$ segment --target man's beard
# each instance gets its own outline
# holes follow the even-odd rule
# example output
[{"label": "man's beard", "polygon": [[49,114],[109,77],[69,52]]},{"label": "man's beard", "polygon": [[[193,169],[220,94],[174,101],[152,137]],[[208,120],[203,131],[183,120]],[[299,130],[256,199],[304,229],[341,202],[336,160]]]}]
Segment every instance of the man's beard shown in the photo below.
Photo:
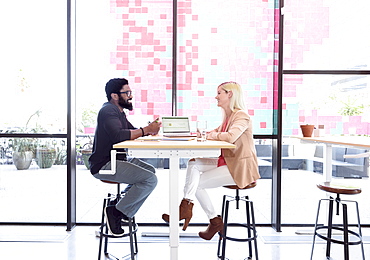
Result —
[{"label": "man's beard", "polygon": [[132,98],[126,100],[124,99],[120,96],[118,102],[118,103],[122,108],[127,109],[130,111],[134,110],[133,109],[133,106],[131,102],[128,102],[132,100]]}]

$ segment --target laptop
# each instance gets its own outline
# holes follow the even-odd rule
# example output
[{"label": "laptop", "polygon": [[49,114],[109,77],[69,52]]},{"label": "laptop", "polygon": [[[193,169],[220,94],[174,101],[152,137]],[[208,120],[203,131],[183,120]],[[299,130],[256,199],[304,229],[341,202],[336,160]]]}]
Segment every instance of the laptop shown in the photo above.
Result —
[{"label": "laptop", "polygon": [[190,129],[190,127],[189,118],[185,116],[166,116],[168,117],[163,117],[161,118],[162,124],[162,130],[163,136],[168,137],[194,137],[197,135],[195,134],[191,134]]}]

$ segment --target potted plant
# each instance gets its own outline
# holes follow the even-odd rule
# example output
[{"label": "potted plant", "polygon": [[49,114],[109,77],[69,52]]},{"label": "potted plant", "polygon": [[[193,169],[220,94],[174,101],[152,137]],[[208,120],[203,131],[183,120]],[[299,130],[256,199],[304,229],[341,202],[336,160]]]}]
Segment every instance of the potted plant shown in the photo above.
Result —
[{"label": "potted plant", "polygon": [[84,133],[87,134],[93,134],[95,130],[97,115],[97,110],[90,108],[84,108],[82,112],[82,122],[81,122],[84,128]]},{"label": "potted plant", "polygon": [[303,137],[312,137],[312,135],[313,131],[315,127],[316,126],[307,124],[305,125],[300,125],[300,129],[301,127]]},{"label": "potted plant", "polygon": [[53,165],[56,158],[56,149],[50,145],[50,141],[43,141],[36,149],[35,156],[35,160],[37,164],[40,168],[49,168]]},{"label": "potted plant", "polygon": [[[13,162],[17,169],[20,170],[28,169],[29,168],[33,158],[34,158],[35,152],[35,139],[33,138],[13,138],[12,141],[13,154],[12,156]],[[20,129],[20,132],[27,133],[35,133],[38,131],[35,129],[29,129],[28,126],[31,120],[35,115],[38,116],[41,112],[42,111],[38,110],[29,117],[26,123],[25,127]]]},{"label": "potted plant", "polygon": [[12,157],[14,165],[16,166],[17,170],[24,170],[29,168],[31,164],[32,160],[34,156],[35,147],[34,144],[34,140],[30,138],[16,138],[12,140],[13,149],[13,153]]},{"label": "potted plant", "polygon": [[82,158],[83,162],[87,169],[90,169],[89,161],[88,161],[90,156],[91,156],[93,148],[93,142],[91,137],[89,135],[89,142],[84,145],[83,146],[81,150]]}]

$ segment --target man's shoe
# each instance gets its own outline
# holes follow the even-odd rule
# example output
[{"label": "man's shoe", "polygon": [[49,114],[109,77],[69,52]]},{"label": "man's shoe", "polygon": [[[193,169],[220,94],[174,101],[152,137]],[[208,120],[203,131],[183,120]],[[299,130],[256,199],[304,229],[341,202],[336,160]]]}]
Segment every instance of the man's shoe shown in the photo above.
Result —
[{"label": "man's shoe", "polygon": [[124,231],[121,226],[121,222],[123,215],[123,213],[118,210],[117,210],[115,206],[107,206],[105,209],[104,213],[107,220],[107,225],[109,230],[113,236],[122,236],[124,233]]}]

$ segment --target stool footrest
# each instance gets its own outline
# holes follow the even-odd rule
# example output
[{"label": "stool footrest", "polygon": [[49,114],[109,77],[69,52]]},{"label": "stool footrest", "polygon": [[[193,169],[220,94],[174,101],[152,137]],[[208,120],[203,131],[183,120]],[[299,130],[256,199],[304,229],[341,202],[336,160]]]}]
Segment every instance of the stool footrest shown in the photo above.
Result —
[{"label": "stool footrest", "polygon": [[[339,244],[344,244],[346,243],[342,240],[335,239],[333,238],[329,238],[317,232],[317,230],[327,229],[330,227],[326,226],[321,226],[316,228],[315,235],[316,235],[320,238],[325,240],[328,241]],[[357,237],[359,239],[356,241],[348,241],[348,245],[357,245],[362,243],[362,237],[357,233],[351,230],[348,230],[348,233],[352,235]],[[342,231],[344,232],[344,228],[338,227],[333,227],[330,229]]]},{"label": "stool footrest", "polygon": [[[99,235],[102,235],[103,237],[114,238],[121,238],[130,236],[130,232],[125,233],[122,235],[118,236],[114,236],[109,233],[109,231],[106,232],[104,231],[103,232],[102,234],[99,230]],[[132,234],[133,234],[137,233],[138,227],[138,226],[135,222],[135,225],[133,227]],[[107,224],[105,224],[104,223],[103,228],[105,230],[107,230],[106,228]]]}]

